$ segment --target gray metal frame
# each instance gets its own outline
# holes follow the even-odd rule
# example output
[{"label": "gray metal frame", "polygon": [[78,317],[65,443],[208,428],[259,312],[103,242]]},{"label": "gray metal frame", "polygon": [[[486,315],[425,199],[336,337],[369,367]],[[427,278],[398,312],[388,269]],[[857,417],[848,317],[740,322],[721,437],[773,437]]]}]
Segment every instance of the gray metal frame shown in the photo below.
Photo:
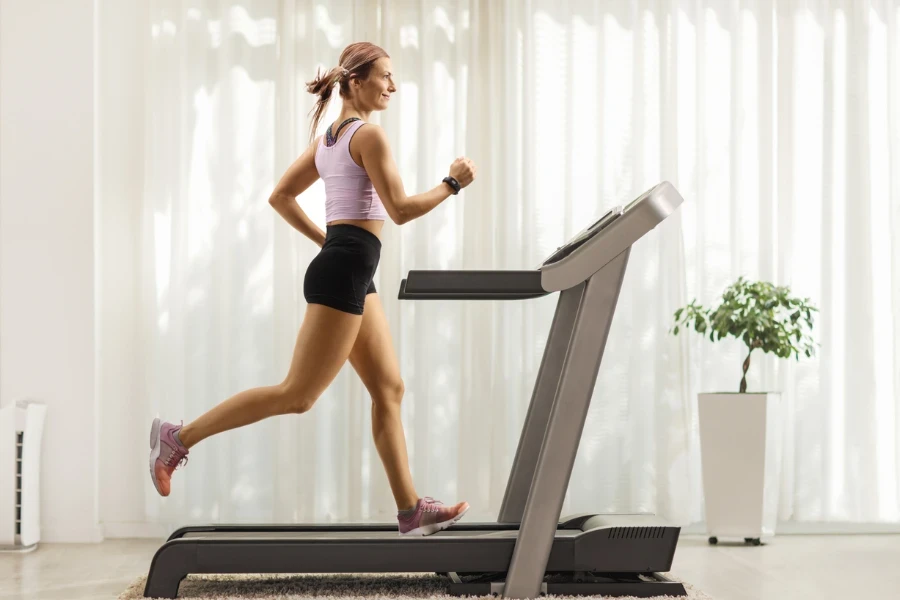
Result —
[{"label": "gray metal frame", "polygon": [[575,288],[561,292],[558,301],[533,390],[533,394],[529,406],[497,519],[498,523],[521,523],[528,498],[554,400],[559,384],[566,353],[570,343],[584,285],[580,285]]},{"label": "gray metal frame", "polygon": [[[546,567],[598,373],[630,254],[630,247],[585,282],[561,292],[533,395],[498,520],[502,522],[521,521],[520,531],[506,580],[504,598],[536,598],[540,593]],[[524,505],[519,501],[527,495]]]}]

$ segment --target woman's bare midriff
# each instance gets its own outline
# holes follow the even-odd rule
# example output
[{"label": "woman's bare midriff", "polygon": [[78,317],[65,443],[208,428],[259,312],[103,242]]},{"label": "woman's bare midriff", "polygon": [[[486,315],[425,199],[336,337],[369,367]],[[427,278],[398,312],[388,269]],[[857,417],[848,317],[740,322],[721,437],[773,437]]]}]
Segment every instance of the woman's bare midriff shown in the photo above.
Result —
[{"label": "woman's bare midriff", "polygon": [[353,225],[365,229],[380,239],[380,233],[383,227],[384,221],[382,220],[370,220],[348,219],[339,219],[327,223],[328,226],[344,224]]}]

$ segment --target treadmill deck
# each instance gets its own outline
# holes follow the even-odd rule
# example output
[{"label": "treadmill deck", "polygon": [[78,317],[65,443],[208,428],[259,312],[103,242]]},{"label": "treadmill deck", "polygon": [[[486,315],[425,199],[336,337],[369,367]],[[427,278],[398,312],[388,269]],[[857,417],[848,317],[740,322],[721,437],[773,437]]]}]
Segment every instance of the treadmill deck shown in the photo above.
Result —
[{"label": "treadmill deck", "polygon": [[[266,532],[252,531],[212,532],[188,532],[178,539],[198,541],[208,540],[218,542],[229,539],[240,540],[298,540],[319,542],[352,540],[358,542],[372,541],[406,543],[425,540],[430,541],[447,538],[461,539],[504,538],[514,542],[518,536],[519,530],[472,531],[448,529],[429,536],[401,536],[396,529],[392,531],[270,531]],[[556,538],[573,538],[582,532],[578,530],[557,530]]]}]

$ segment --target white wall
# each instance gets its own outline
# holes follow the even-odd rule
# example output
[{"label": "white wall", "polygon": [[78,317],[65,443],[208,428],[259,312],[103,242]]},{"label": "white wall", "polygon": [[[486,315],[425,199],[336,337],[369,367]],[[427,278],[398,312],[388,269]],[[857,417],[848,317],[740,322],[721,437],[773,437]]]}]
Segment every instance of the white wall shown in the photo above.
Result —
[{"label": "white wall", "polygon": [[97,106],[98,120],[97,140],[100,163],[98,170],[98,253],[99,297],[107,306],[98,306],[99,356],[103,357],[98,378],[102,423],[108,423],[100,443],[101,486],[100,513],[106,537],[165,536],[165,531],[145,524],[144,497],[148,493],[149,417],[135,407],[144,405],[138,371],[141,343],[137,338],[136,311],[114,311],[112,307],[137,307],[139,278],[138,248],[132,233],[140,229],[139,199],[143,189],[144,115],[144,52],[149,32],[147,11],[149,3],[100,0],[98,14]]},{"label": "white wall", "polygon": [[132,235],[141,220],[136,200],[142,192],[142,162],[144,126],[143,64],[148,28],[146,3],[111,0],[0,0],[0,406],[28,396],[49,404],[42,463],[42,540],[46,542],[89,542],[109,537],[162,536],[167,532],[145,523],[147,442],[135,436],[149,427],[148,416],[134,410],[142,393],[137,372],[140,343],[136,338],[135,312],[109,311],[103,306],[136,306],[139,282],[138,249]]},{"label": "white wall", "polygon": [[94,4],[92,0],[0,0],[0,404],[6,405],[20,398],[32,397],[48,404],[42,462],[42,540],[53,542],[102,540],[98,501],[98,413],[95,372],[94,319],[95,276],[94,263]]}]

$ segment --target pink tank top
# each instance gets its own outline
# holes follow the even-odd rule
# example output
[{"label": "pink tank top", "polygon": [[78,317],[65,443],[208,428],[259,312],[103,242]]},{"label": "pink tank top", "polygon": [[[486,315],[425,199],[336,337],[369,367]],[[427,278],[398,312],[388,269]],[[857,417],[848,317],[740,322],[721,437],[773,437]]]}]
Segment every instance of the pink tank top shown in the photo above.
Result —
[{"label": "pink tank top", "polygon": [[354,162],[349,150],[350,139],[365,122],[357,121],[345,126],[346,131],[333,146],[325,146],[326,135],[322,137],[316,149],[315,164],[318,172],[325,185],[326,201],[326,222],[342,219],[385,220],[388,215],[365,170]]}]

